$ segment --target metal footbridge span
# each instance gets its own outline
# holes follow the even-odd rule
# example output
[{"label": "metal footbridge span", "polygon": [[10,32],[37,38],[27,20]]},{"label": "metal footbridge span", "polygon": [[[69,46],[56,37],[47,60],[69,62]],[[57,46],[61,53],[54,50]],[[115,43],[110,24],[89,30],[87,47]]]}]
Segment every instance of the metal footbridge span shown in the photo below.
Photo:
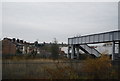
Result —
[{"label": "metal footbridge span", "polygon": [[[95,49],[96,48],[90,48],[92,47],[88,46],[88,44],[92,44],[103,43],[112,42],[112,50],[111,48],[112,52],[112,60],[119,59],[120,57],[120,30],[116,30],[118,31],[113,31],[101,33],[88,35],[76,37],[68,38],[68,46],[69,44],[68,49],[68,54],[67,56],[72,59],[77,58],[79,59],[80,55],[80,51],[78,50],[81,50],[85,52],[87,54],[92,54],[96,56],[96,57],[100,57],[101,56],[100,52]],[[115,51],[116,46],[115,48],[116,43],[118,46],[118,52]]]}]

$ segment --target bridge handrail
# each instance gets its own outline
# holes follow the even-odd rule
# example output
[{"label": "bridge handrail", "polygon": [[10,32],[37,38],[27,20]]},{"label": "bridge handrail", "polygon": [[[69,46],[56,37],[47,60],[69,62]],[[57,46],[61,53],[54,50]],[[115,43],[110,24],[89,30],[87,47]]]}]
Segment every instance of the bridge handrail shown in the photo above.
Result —
[{"label": "bridge handrail", "polygon": [[105,42],[117,41],[120,40],[120,30],[116,30],[118,31],[114,31],[101,33],[88,35],[77,37],[68,38],[68,44],[72,43],[73,44],[77,44],[88,43],[92,43]]}]

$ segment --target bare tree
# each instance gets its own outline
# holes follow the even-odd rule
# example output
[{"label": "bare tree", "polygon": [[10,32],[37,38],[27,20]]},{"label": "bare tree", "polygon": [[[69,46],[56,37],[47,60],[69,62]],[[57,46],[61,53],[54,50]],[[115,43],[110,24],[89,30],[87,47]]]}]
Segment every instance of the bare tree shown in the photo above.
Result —
[{"label": "bare tree", "polygon": [[55,60],[59,58],[59,46],[57,41],[55,37],[54,40],[51,46],[52,59],[54,59]]}]

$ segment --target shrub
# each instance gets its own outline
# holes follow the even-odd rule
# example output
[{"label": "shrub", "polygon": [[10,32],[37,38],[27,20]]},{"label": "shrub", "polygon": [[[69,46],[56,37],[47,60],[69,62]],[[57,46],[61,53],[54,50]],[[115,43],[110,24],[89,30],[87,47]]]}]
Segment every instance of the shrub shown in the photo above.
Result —
[{"label": "shrub", "polygon": [[[113,78],[114,75],[112,74],[113,70],[112,67],[111,62],[108,56],[104,55],[103,54],[100,58],[92,59],[89,58],[84,61],[84,64],[82,68],[82,72],[86,73],[85,74],[85,76],[89,77],[87,78],[98,79],[108,79]],[[115,71],[114,73],[116,74]]]},{"label": "shrub", "polygon": [[46,73],[48,74],[50,80],[51,79],[78,79],[78,76],[72,67],[67,64],[60,62],[54,62],[54,67],[47,67],[49,66],[43,67]]}]

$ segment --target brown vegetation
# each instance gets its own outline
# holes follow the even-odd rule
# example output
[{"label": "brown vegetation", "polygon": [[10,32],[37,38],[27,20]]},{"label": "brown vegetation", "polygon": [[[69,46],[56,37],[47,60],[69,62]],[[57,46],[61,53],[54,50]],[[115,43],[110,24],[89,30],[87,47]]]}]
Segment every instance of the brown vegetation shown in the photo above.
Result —
[{"label": "brown vegetation", "polygon": [[84,64],[82,70],[85,74],[87,77],[94,79],[108,79],[113,78],[111,79],[115,78],[116,74],[113,69],[113,67],[111,63],[111,61],[108,56],[104,55],[103,55],[99,58],[93,59],[89,59],[89,58],[84,61]]},{"label": "brown vegetation", "polygon": [[87,59],[82,62],[77,62],[79,63],[73,62],[75,63],[69,62],[67,63],[69,64],[65,64],[59,63],[55,64],[55,67],[57,68],[49,67],[45,67],[43,68],[47,71],[45,72],[48,72],[50,78],[55,79],[65,79],[63,78],[72,79],[117,79],[117,75],[118,77],[117,73],[113,67],[111,63],[111,61],[108,56],[104,55],[103,54],[100,58],[96,58],[96,59],[89,58]]},{"label": "brown vegetation", "polygon": [[16,79],[20,78],[21,79],[117,79],[118,77],[117,72],[118,71],[113,68],[114,67],[111,63],[111,61],[108,56],[103,55],[99,58],[93,59],[94,58],[89,58],[85,60],[75,60],[65,59],[60,60],[44,59],[21,59],[21,60],[16,57],[13,58],[8,60],[3,61],[3,78],[5,78],[10,79],[8,78]]}]

